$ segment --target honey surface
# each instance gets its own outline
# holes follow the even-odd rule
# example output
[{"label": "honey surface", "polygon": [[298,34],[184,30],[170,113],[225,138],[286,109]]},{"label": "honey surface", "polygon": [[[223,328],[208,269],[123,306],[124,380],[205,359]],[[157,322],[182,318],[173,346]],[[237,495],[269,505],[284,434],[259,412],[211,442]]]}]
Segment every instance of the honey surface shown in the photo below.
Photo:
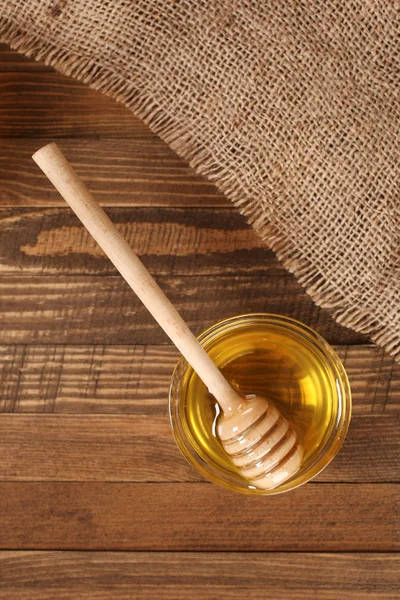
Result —
[{"label": "honey surface", "polygon": [[[314,344],[306,342],[303,336],[270,324],[266,327],[258,325],[237,329],[219,337],[207,350],[230,383],[243,395],[256,394],[266,397],[288,418],[297,432],[304,451],[303,466],[306,467],[312,461],[320,446],[331,434],[337,419],[337,387],[334,374],[327,365],[323,356]],[[181,416],[186,432],[197,452],[206,462],[212,461],[243,480],[223,450],[216,435],[216,423],[219,412],[218,405],[194,372],[189,368],[182,383],[185,395]]]}]

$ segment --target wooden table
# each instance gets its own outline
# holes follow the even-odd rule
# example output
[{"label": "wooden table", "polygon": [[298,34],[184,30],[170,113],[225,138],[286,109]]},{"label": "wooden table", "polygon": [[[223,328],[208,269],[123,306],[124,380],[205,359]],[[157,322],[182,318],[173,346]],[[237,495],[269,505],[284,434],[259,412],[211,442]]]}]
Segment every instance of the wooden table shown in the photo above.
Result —
[{"label": "wooden table", "polygon": [[[399,598],[399,484],[400,366],[364,337],[336,324],[327,312],[318,308],[257,238],[241,216],[213,185],[200,178],[124,107],[78,83],[23,58],[0,45],[0,269],[1,343],[0,448],[0,599],[216,599],[284,599]],[[56,140],[78,170],[196,333],[222,318],[246,312],[278,312],[298,318],[318,330],[337,350],[349,372],[354,396],[354,414],[348,437],[338,457],[315,481],[289,494],[263,499],[233,494],[203,480],[181,457],[171,435],[166,406],[170,374],[179,355],[32,161],[32,152],[50,140]]]}]

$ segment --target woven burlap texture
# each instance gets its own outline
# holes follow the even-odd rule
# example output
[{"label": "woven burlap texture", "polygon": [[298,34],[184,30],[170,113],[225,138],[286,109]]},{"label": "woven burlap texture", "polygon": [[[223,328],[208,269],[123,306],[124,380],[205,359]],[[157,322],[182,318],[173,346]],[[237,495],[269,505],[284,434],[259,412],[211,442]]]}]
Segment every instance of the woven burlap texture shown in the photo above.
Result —
[{"label": "woven burlap texture", "polygon": [[0,37],[14,48],[88,84],[125,103],[198,171],[214,183],[235,203],[289,270],[294,273],[318,305],[329,308],[337,321],[367,335],[400,359],[400,114],[399,109],[400,1],[264,1],[178,0],[113,0],[4,0],[0,9]]}]

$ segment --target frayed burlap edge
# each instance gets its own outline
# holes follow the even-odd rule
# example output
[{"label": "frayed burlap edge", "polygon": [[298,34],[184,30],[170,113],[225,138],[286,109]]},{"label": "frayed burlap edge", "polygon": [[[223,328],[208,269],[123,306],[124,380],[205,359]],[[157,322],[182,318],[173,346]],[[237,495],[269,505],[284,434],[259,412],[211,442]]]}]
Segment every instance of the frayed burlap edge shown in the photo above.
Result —
[{"label": "frayed burlap edge", "polygon": [[338,323],[370,336],[375,343],[384,347],[387,352],[400,362],[400,332],[395,331],[378,316],[372,315],[370,309],[365,309],[349,303],[300,252],[273,224],[267,222],[266,216],[259,213],[259,208],[255,201],[244,200],[245,194],[241,187],[240,181],[226,168],[216,164],[206,150],[197,146],[195,140],[156,105],[154,101],[121,76],[98,64],[92,59],[55,46],[32,34],[22,31],[17,24],[0,16],[0,39],[18,52],[56,68],[60,73],[77,79],[127,106],[173,149],[180,156],[186,160],[195,171],[214,183],[236,206],[260,236],[276,254],[286,269],[293,273],[317,305],[330,310],[332,315]]}]

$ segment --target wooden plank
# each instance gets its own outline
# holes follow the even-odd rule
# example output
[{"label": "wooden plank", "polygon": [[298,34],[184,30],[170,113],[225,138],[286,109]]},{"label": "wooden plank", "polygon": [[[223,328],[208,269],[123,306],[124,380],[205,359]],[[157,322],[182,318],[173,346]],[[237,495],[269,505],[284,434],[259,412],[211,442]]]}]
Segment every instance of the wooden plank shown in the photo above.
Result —
[{"label": "wooden plank", "polygon": [[215,485],[203,483],[183,484],[63,483],[0,483],[0,513],[3,517],[0,532],[0,548],[50,550],[59,549],[162,551],[380,551],[386,552],[400,550],[398,514],[399,506],[399,486],[392,484],[371,485],[309,484],[287,494],[257,498],[229,492]]},{"label": "wooden plank", "polygon": [[120,417],[115,415],[103,416],[94,416],[86,415],[84,419],[74,415],[52,416],[0,415],[0,455],[4,454],[0,466],[0,480],[36,481],[41,480],[72,481],[154,481],[158,482],[179,481],[201,481],[202,477],[186,463],[175,444],[172,435],[167,414],[167,406],[164,402],[164,416],[141,415]]},{"label": "wooden plank", "polygon": [[399,413],[400,409],[400,364],[395,362],[393,358],[381,348],[366,345],[355,347],[335,347],[343,363],[350,379],[353,401],[353,414]]},{"label": "wooden plank", "polygon": [[174,367],[179,357],[178,351],[172,346],[98,346],[11,345],[0,347],[0,412],[35,413],[98,413],[141,414],[156,415],[165,414],[170,379]]},{"label": "wooden plank", "polygon": [[22,137],[26,138],[51,136],[55,138],[71,137],[110,136],[121,138],[129,138],[133,135],[148,135],[148,127],[123,105],[77,81],[54,72],[29,72],[0,73],[0,137]]},{"label": "wooden plank", "polygon": [[[136,136],[134,130],[128,139],[109,139],[105,138],[83,139],[66,138],[58,141],[60,147],[98,200],[105,205],[144,206],[219,206],[232,207],[231,203],[220,193],[212,183],[195,174],[185,161],[181,159],[157,136],[146,130],[140,132],[140,137]],[[35,151],[56,137],[56,133],[50,130],[46,138],[3,139],[0,145],[0,206],[66,206],[65,202],[30,157]]]},{"label": "wooden plank", "polygon": [[[172,346],[140,346],[130,345],[122,346],[100,345],[90,346],[72,345],[9,345],[0,347],[0,412],[11,413],[40,413],[103,414],[107,413],[160,415],[165,413],[165,406],[172,371],[179,357],[178,351]],[[335,346],[350,378],[353,398],[353,414],[358,416],[376,414],[400,413],[400,366],[379,347],[367,346]]]},{"label": "wooden plank", "polygon": [[12,49],[6,43],[0,43],[0,72],[12,74],[18,72],[53,72],[54,69],[41,63],[28,58]]},{"label": "wooden plank", "polygon": [[[232,274],[281,274],[284,270],[272,251],[264,247],[260,239],[238,212],[224,209],[210,208],[205,209],[151,208],[107,209],[107,213],[138,255],[144,260],[153,274],[169,275]],[[113,265],[70,209],[0,209],[0,273],[5,274],[17,273],[74,275],[79,274],[103,275],[116,274]]]},{"label": "wooden plank", "polygon": [[[168,339],[120,276],[47,276],[39,277],[10,275],[1,277],[0,286],[3,320],[0,330],[0,344],[20,343],[79,344],[109,343],[114,344],[165,344]],[[219,320],[236,315],[255,312],[268,312],[289,315],[313,327],[331,343],[342,344],[354,344],[365,343],[366,337],[341,326],[332,319],[327,311],[316,306],[291,274],[282,271],[280,278],[274,275],[209,277],[205,276],[157,277],[157,281],[194,332],[198,333]]]},{"label": "wooden plank", "polygon": [[[173,439],[165,401],[163,415],[87,415],[83,418],[79,415],[0,415],[0,481],[76,481],[177,482],[202,481],[202,477],[182,458]],[[335,460],[317,477],[320,482],[370,483],[400,482],[400,416],[374,416],[353,417],[347,437],[341,450]]]},{"label": "wooden plank", "polygon": [[118,552],[77,552],[25,551],[21,552],[3,551],[0,555],[0,600],[8,600],[13,597],[23,600],[54,600],[55,594],[59,600],[73,598],[77,600],[130,600],[135,597],[144,600],[186,600],[190,598],[236,600],[250,599],[299,600],[314,597],[320,600],[337,600],[342,597],[348,600],[393,600],[399,592],[400,555],[388,553],[236,553]]},{"label": "wooden plank", "polygon": [[400,441],[398,433],[400,426],[400,417],[392,415],[382,416],[375,415],[371,417],[361,417],[354,416],[351,422],[347,436],[340,451],[333,461],[318,477],[318,481],[330,482],[334,481],[353,482],[400,482]]}]

